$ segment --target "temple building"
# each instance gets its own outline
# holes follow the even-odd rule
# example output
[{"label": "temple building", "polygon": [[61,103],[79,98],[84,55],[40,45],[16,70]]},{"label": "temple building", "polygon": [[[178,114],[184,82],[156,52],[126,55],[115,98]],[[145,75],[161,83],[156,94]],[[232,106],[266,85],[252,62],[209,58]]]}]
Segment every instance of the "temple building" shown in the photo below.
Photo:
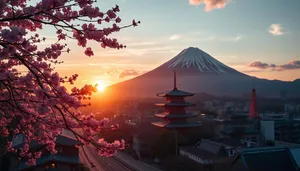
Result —
[{"label": "temple building", "polygon": [[187,107],[191,106],[195,106],[195,104],[184,101],[186,97],[193,96],[194,94],[177,89],[176,80],[176,72],[174,72],[174,89],[165,93],[161,93],[157,94],[159,97],[163,97],[166,98],[166,103],[156,104],[157,106],[165,108],[165,112],[161,113],[155,114],[155,116],[163,119],[163,121],[153,122],[152,124],[155,126],[168,129],[174,130],[175,136],[175,151],[176,157],[178,154],[178,130],[182,130],[188,128],[192,128],[197,127],[202,125],[198,122],[188,122],[187,119],[190,118],[197,117],[197,114],[191,113],[187,113],[185,109]]},{"label": "temple building", "polygon": [[163,97],[166,98],[166,103],[158,104],[155,105],[162,107],[164,107],[166,112],[155,114],[155,116],[163,119],[163,121],[155,122],[152,123],[153,125],[164,128],[171,129],[179,129],[186,128],[197,127],[201,125],[200,123],[192,123],[187,121],[186,119],[188,118],[197,117],[197,114],[189,113],[186,112],[185,108],[190,106],[194,106],[196,105],[185,101],[185,98],[194,95],[194,93],[191,93],[187,92],[177,89],[176,80],[176,72],[174,72],[174,89],[165,93],[161,93],[157,94],[159,97]]},{"label": "temple building", "polygon": [[[49,170],[77,171],[84,170],[81,168],[81,164],[79,158],[79,150],[77,146],[78,142],[74,135],[69,131],[63,130],[61,135],[57,136],[56,142],[56,146],[57,154],[52,154],[44,148],[46,147],[33,142],[30,146],[30,151],[42,151],[42,157],[36,160],[36,166],[29,166],[25,164],[27,162],[24,160],[18,160],[16,155],[14,153],[8,154],[5,160],[5,168],[1,168],[1,171],[10,170],[34,171]],[[17,149],[23,146],[25,142],[25,137],[20,133],[17,138],[13,140],[13,147]]]}]

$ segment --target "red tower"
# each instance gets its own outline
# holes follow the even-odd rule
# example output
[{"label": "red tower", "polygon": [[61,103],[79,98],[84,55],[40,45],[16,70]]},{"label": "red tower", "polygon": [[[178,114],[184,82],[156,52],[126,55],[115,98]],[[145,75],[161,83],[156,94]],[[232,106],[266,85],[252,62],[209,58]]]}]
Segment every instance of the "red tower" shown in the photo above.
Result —
[{"label": "red tower", "polygon": [[252,97],[250,106],[249,115],[251,118],[257,118],[258,116],[258,114],[256,104],[256,91],[253,87],[252,93]]}]

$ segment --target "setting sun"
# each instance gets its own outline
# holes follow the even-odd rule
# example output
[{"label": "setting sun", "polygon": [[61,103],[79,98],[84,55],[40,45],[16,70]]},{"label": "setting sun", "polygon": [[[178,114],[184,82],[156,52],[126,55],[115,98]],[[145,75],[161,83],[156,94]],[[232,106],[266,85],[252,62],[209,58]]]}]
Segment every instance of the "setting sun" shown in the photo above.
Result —
[{"label": "setting sun", "polygon": [[106,86],[104,82],[102,81],[98,81],[97,84],[97,89],[99,92],[103,92],[105,90]]}]

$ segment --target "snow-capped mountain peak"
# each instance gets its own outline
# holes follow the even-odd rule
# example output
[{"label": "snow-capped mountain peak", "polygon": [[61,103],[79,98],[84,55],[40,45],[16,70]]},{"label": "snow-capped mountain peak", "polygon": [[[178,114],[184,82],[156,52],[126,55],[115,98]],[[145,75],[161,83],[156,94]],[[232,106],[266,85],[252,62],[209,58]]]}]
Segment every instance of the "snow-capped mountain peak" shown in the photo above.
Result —
[{"label": "snow-capped mountain peak", "polygon": [[[190,47],[182,51],[176,56],[170,60],[156,68],[144,74],[129,80],[111,86],[105,91],[108,93],[108,97],[113,97],[117,94],[122,94],[122,97],[154,97],[157,93],[172,89],[173,85],[173,75],[175,70],[177,74],[177,84],[179,89],[193,93],[197,93],[206,92],[204,93],[220,96],[235,96],[240,97],[246,95],[251,98],[251,92],[254,84],[260,96],[264,96],[277,97],[279,92],[284,91],[289,97],[300,97],[299,79],[292,82],[276,81],[261,79],[247,75],[231,68],[223,64],[203,51],[197,48]],[[116,98],[119,100],[118,95]]]},{"label": "snow-capped mountain peak", "polygon": [[189,68],[194,68],[201,72],[217,73],[220,74],[227,73],[235,71],[235,70],[227,66],[215,59],[205,52],[201,50],[198,48],[193,47],[189,47],[180,52],[179,54],[161,66],[164,66],[170,68],[177,69],[184,68],[188,69]]}]

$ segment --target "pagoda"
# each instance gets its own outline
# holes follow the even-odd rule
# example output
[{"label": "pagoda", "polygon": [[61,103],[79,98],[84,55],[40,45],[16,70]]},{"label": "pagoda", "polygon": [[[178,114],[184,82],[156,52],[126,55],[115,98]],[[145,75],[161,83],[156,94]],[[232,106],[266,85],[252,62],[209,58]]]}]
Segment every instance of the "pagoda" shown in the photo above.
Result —
[{"label": "pagoda", "polygon": [[187,122],[187,118],[197,117],[197,114],[190,113],[186,113],[185,108],[190,106],[194,106],[196,105],[185,101],[185,97],[193,96],[194,94],[177,89],[176,80],[176,72],[174,72],[174,89],[165,93],[161,93],[157,94],[157,96],[166,98],[166,103],[158,104],[155,105],[157,106],[164,107],[166,112],[155,114],[156,118],[157,117],[165,119],[163,121],[155,122],[151,123],[156,126],[169,129],[177,129],[188,128],[197,127],[201,125],[200,123],[195,123]]}]

